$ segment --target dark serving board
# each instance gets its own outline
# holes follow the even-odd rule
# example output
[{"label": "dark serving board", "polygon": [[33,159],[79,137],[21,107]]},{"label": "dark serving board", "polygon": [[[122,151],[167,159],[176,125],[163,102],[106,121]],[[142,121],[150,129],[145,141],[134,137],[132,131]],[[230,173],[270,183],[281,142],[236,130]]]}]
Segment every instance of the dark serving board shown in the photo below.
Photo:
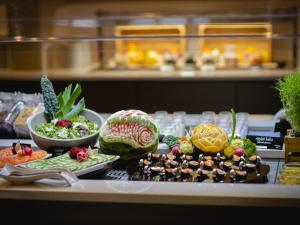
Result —
[{"label": "dark serving board", "polygon": [[[79,178],[82,179],[86,179],[115,180],[126,180],[141,181],[145,181],[139,172],[138,164],[138,160],[119,160],[114,162],[108,170],[98,173],[90,174],[86,176]],[[270,170],[270,166],[266,164],[261,164],[260,169],[260,176],[257,176],[255,172],[248,173],[246,179],[241,181],[236,181],[236,183],[266,183],[268,180],[268,174]],[[233,183],[227,174],[223,182],[226,183]],[[212,180],[207,179],[201,182],[215,182]],[[159,181],[158,177],[151,179],[151,181]],[[197,182],[199,181],[186,180],[189,182]],[[171,181],[180,182],[175,180],[169,180]]]},{"label": "dark serving board", "polygon": [[[235,183],[265,183],[268,181],[268,177],[267,176],[270,170],[270,166],[265,164],[261,164],[260,167],[260,174],[261,175],[257,176],[256,172],[248,172],[246,178],[246,179],[239,181],[235,181]],[[141,175],[137,168],[134,172],[129,172],[130,176],[129,175],[129,180],[141,181],[145,181],[145,179]],[[227,172],[225,178],[222,182],[223,183],[233,183],[232,179],[229,176]],[[205,180],[200,182],[205,182],[203,183],[209,182],[216,182],[218,183],[220,181],[215,181],[212,179],[207,179]],[[184,181],[186,182],[198,182],[198,180],[191,178],[186,180]],[[155,177],[150,180],[146,179],[149,181],[162,181],[160,180],[158,175],[157,177]],[[182,182],[183,181],[179,181],[173,178],[174,179],[169,179],[168,181]],[[128,171],[132,171],[132,167],[131,169]]]}]

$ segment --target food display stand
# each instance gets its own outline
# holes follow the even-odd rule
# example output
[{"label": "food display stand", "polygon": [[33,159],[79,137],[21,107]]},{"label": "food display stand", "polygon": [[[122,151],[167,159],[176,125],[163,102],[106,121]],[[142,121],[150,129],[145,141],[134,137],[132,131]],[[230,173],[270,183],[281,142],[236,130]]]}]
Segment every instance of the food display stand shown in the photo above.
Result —
[{"label": "food display stand", "polygon": [[[279,184],[278,175],[280,169],[284,163],[283,154],[277,158],[264,157],[263,162],[270,166],[267,183],[261,184],[240,184],[185,182],[134,181],[129,179],[126,169],[118,167],[114,164],[106,171],[88,177],[84,177],[77,183],[69,187],[39,183],[28,185],[13,185],[4,180],[0,180],[0,198],[3,203],[1,209],[10,214],[16,204],[24,208],[20,215],[24,215],[32,210],[39,211],[51,211],[60,213],[51,213],[50,221],[72,222],[80,224],[84,222],[102,221],[115,224],[122,222],[132,222],[132,217],[137,221],[142,220],[152,210],[179,213],[195,213],[199,210],[208,215],[213,215],[213,210],[220,210],[219,215],[224,216],[233,211],[237,213],[237,218],[242,218],[243,210],[249,210],[257,215],[268,215],[269,220],[273,220],[271,216],[274,210],[284,217],[300,206],[300,187],[296,185],[285,185]],[[175,218],[171,216],[164,216],[160,213],[155,214],[149,221],[170,221],[176,224],[185,221],[185,217]],[[272,115],[250,115],[249,123],[262,122],[270,119]],[[87,219],[79,220],[71,216],[74,210],[82,211],[81,215]],[[2,139],[0,145],[4,147],[17,140]],[[158,152],[166,152],[165,148],[161,143]],[[35,145],[31,140],[22,140],[23,142]],[[257,150],[268,156],[267,150]],[[30,209],[26,209],[25,205],[30,205]],[[209,221],[209,218],[203,218],[203,221]],[[197,115],[190,115],[191,119]],[[105,118],[108,114],[102,114]]]},{"label": "food display stand", "polygon": [[291,126],[282,108],[287,106],[278,94],[278,83],[296,72],[300,65],[299,24],[299,1],[247,1],[243,2],[232,0],[225,3],[218,1],[154,1],[146,3],[142,1],[59,1],[49,1],[26,0],[0,1],[0,207],[1,223],[6,222],[8,217],[13,223],[50,224],[208,224],[288,222],[296,216],[300,207],[300,189],[299,182],[299,164],[286,164],[285,157],[284,132]]}]

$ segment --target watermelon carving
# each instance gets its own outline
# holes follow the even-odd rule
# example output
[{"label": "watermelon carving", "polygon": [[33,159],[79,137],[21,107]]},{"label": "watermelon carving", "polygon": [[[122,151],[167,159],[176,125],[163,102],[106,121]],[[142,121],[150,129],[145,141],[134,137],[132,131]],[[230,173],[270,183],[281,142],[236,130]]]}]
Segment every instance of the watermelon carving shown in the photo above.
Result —
[{"label": "watermelon carving", "polygon": [[139,157],[149,152],[155,152],[157,148],[159,140],[159,136],[157,127],[153,122],[151,117],[144,112],[137,110],[123,110],[117,112],[110,116],[102,126],[100,130],[100,142],[101,150],[105,153],[109,154],[120,155],[124,159],[129,159]]}]

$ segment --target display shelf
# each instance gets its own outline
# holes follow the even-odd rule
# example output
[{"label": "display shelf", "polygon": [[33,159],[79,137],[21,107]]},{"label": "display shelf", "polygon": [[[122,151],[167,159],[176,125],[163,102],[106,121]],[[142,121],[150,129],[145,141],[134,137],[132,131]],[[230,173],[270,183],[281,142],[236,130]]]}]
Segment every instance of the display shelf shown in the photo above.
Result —
[{"label": "display shelf", "polygon": [[16,70],[2,70],[0,72],[0,79],[36,80],[40,79],[41,74],[46,74],[54,80],[275,80],[292,73],[294,70],[286,69],[264,70],[218,70],[209,72],[195,71],[188,71],[182,70],[170,72],[164,72],[156,70],[118,70],[120,71],[112,70],[101,70],[83,71],[71,69],[67,70],[56,70],[34,71],[30,71],[24,70],[20,71]]}]

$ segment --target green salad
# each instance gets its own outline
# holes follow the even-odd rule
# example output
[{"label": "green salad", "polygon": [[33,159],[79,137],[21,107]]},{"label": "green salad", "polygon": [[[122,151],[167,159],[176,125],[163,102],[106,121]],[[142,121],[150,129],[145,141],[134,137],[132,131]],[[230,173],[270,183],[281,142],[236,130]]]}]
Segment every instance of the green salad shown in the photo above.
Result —
[{"label": "green salad", "polygon": [[73,139],[82,137],[96,133],[100,130],[97,124],[85,118],[85,117],[81,115],[72,118],[68,120],[61,120],[55,119],[48,123],[41,124],[36,127],[36,132],[37,132],[42,135],[50,138],[61,139]]},{"label": "green salad", "polygon": [[83,97],[76,103],[77,100],[81,93],[82,89],[80,84],[76,84],[74,90],[71,84],[66,87],[62,93],[61,91],[57,97],[56,95],[52,83],[45,74],[41,79],[41,86],[45,108],[45,114],[48,119],[47,123],[42,124],[38,125],[35,129],[38,134],[51,138],[58,139],[73,139],[82,137],[90,135],[99,132],[99,128],[97,124],[89,120],[82,115],[82,111],[84,110],[85,106],[85,101]]}]

